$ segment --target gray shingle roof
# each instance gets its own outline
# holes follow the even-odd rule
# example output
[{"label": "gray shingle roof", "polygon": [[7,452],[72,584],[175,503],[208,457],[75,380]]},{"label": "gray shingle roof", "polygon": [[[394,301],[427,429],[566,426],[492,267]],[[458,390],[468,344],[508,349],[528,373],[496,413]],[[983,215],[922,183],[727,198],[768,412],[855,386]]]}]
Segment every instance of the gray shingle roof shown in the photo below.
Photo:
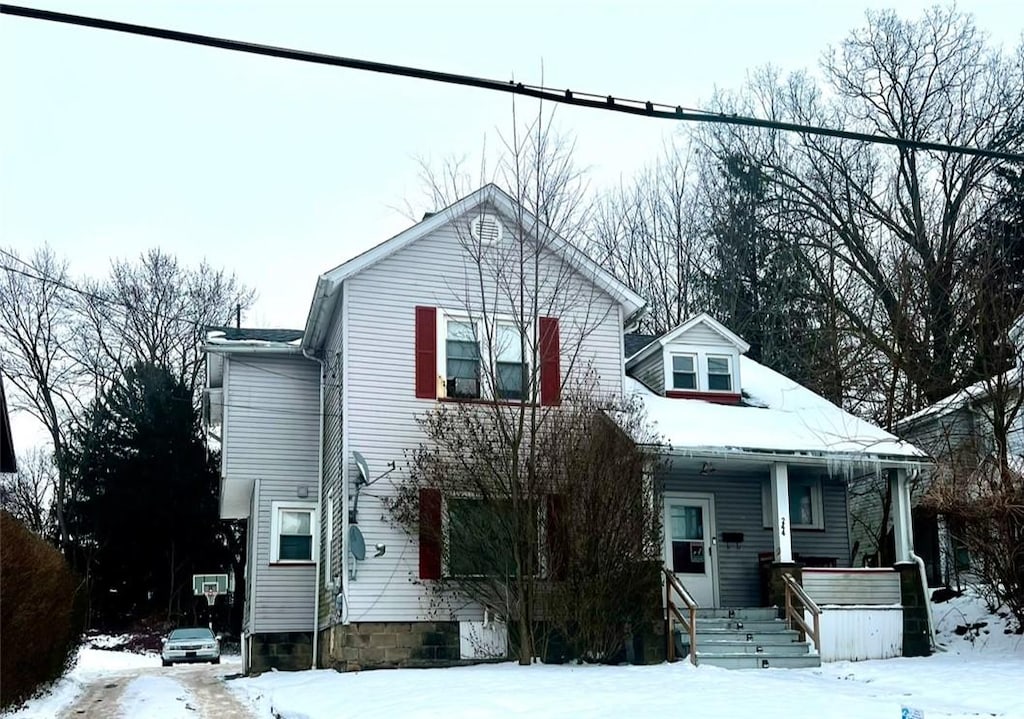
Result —
[{"label": "gray shingle roof", "polygon": [[624,349],[625,357],[629,358],[647,346],[661,335],[650,335],[638,333],[626,333],[624,336]]}]

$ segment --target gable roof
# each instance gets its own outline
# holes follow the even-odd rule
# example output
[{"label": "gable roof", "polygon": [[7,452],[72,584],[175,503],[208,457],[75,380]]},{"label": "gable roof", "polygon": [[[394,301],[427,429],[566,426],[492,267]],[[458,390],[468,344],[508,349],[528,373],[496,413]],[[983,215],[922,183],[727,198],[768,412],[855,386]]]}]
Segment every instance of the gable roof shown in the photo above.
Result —
[{"label": "gable roof", "polygon": [[989,397],[994,385],[1002,385],[1008,388],[1016,386],[1024,386],[1024,366],[1019,365],[1008,370],[1004,373],[985,380],[981,380],[945,397],[930,405],[895,422],[896,428],[902,432],[907,430],[912,426],[928,419],[938,419],[965,407],[974,402],[983,402]]},{"label": "gable roof", "polygon": [[720,336],[727,342],[737,348],[741,355],[747,352],[751,346],[744,340],[704,311],[674,328],[657,337],[653,337],[651,341],[631,354],[627,345],[625,350],[627,361],[630,364],[647,356],[659,349],[663,348],[688,331],[699,324],[703,324]]},{"label": "gable roof", "polygon": [[522,213],[529,225],[539,228],[537,241],[569,262],[585,277],[616,300],[623,308],[626,321],[641,313],[647,302],[585,254],[545,225],[523,208],[509,195],[491,182],[445,209],[428,216],[422,221],[327,272],[319,277],[307,319],[302,346],[306,350],[318,348],[323,342],[326,332],[326,325],[333,313],[341,284],[347,279],[439,229],[454,219],[483,204],[490,203],[508,217],[515,217]]},{"label": "gable roof", "polygon": [[849,413],[801,385],[745,356],[740,356],[742,389],[749,406],[715,404],[701,400],[668,398],[655,394],[634,379],[627,377],[626,390],[642,402],[655,431],[672,450],[695,454],[785,455],[812,458],[816,461],[866,463],[884,460],[925,464],[930,460],[925,452],[878,427]]}]

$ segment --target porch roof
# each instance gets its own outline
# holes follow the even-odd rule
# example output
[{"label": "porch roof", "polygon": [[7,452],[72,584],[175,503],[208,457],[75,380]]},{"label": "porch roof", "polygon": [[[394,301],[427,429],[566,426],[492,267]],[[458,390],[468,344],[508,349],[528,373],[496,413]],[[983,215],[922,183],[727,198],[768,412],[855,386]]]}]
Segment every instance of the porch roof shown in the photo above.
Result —
[{"label": "porch roof", "polygon": [[696,455],[722,456],[727,454],[764,456],[785,455],[827,462],[921,464],[929,463],[930,459],[924,451],[876,426],[845,411],[813,392],[780,374],[746,357],[740,357],[745,406],[721,405],[699,400],[668,398],[655,394],[639,382],[627,377],[626,391],[635,395],[642,401],[655,432],[671,451]]}]

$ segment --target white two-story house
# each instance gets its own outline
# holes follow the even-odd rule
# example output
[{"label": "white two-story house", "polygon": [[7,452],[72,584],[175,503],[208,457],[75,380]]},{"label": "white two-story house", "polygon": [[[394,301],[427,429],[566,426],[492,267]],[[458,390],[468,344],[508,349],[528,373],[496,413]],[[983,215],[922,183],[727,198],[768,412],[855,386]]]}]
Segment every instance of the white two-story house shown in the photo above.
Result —
[{"label": "white two-story house", "polygon": [[[645,301],[532,216],[497,186],[489,185],[319,277],[303,330],[212,332],[207,344],[209,420],[218,433],[222,447],[221,517],[246,520],[248,532],[243,652],[247,671],[317,666],[364,667],[455,661],[476,656],[465,640],[466,631],[491,632],[492,647],[502,647],[501,623],[470,602],[440,612],[423,587],[442,572],[438,547],[395,526],[385,507],[393,480],[408,470],[407,456],[426,440],[417,418],[443,402],[523,402],[523,377],[538,372],[538,404],[558,405],[564,385],[585,371],[606,395],[641,395],[670,462],[657,483],[665,514],[665,571],[682,582],[702,609],[764,607],[776,603],[772,571],[816,567],[826,595],[861,580],[837,573],[851,566],[845,487],[866,473],[887,472],[903,503],[906,475],[927,461],[924,454],[745,357],[746,343],[705,314],[659,337],[630,334]],[[851,604],[901,596],[899,572],[860,592],[850,590]],[[900,559],[912,562],[912,538],[900,519]],[[533,337],[528,356],[501,337],[520,333]],[[492,382],[481,380],[481,363],[493,363]],[[422,510],[423,521],[437,521],[433,507]]]}]

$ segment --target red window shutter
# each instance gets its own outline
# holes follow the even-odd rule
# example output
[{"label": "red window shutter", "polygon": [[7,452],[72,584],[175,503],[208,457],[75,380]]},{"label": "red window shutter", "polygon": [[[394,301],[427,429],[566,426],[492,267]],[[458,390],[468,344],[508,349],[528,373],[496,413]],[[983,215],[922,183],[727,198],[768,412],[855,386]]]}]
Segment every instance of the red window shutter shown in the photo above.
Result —
[{"label": "red window shutter", "polygon": [[437,337],[436,308],[432,307],[416,306],[415,311],[415,397],[435,399],[437,394]]},{"label": "red window shutter", "polygon": [[548,577],[555,580],[563,580],[567,577],[568,557],[568,545],[567,528],[564,522],[567,502],[564,495],[551,494],[547,496],[546,519],[546,530],[548,561]]},{"label": "red window shutter", "polygon": [[560,389],[561,385],[559,323],[558,318],[539,317],[540,384],[540,399],[542,405],[560,405]]},{"label": "red window shutter", "polygon": [[419,494],[420,525],[419,530],[419,578],[424,579],[440,579],[442,559],[441,548],[442,516],[442,498],[439,490],[430,488],[422,488]]}]

